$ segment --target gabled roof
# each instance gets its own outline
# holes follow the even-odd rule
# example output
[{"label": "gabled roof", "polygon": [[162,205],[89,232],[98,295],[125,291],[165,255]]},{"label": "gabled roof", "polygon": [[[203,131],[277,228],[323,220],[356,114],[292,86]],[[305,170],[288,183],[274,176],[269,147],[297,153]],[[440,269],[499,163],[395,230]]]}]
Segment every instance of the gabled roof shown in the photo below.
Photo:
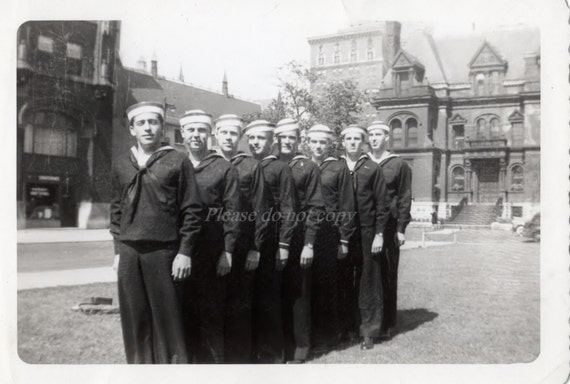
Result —
[{"label": "gabled roof", "polygon": [[402,49],[401,49],[396,56],[392,64],[392,68],[402,68],[415,66],[420,68],[425,69],[424,65],[414,56]]},{"label": "gabled roof", "polygon": [[121,68],[119,77],[119,81],[124,82],[129,92],[129,104],[144,101],[165,102],[172,106],[167,113],[167,121],[176,120],[188,110],[195,109],[201,109],[211,114],[215,118],[223,114],[233,113],[239,115],[261,111],[260,105],[252,102],[239,99],[216,92],[197,87],[177,81],[166,79],[160,76],[154,77],[148,73],[128,68]]},{"label": "gabled roof", "polygon": [[[435,37],[422,26],[417,26],[412,23],[402,23],[401,40],[402,49],[418,58],[425,67],[425,75],[431,83],[460,83],[469,81],[470,64],[481,50],[487,45],[504,62],[508,62],[508,68],[505,79],[525,79],[525,67],[524,56],[530,52],[540,55],[540,34],[538,28],[523,26],[518,26],[513,28],[500,30],[442,37]],[[390,83],[390,70],[384,78],[385,83]]]},{"label": "gabled roof", "polygon": [[471,60],[468,65],[471,68],[479,67],[483,67],[495,65],[503,66],[507,64],[507,61],[505,61],[494,47],[485,39],[481,45],[481,46],[473,56]]}]

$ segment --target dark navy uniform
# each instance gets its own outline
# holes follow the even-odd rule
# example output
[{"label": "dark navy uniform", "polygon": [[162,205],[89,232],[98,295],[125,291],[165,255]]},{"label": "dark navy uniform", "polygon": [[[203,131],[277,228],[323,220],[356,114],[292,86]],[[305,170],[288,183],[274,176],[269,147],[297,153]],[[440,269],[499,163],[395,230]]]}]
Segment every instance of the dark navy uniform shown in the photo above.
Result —
[{"label": "dark navy uniform", "polygon": [[170,147],[163,147],[150,156],[144,166],[139,166],[133,151],[116,159],[113,165],[113,178],[114,196],[111,202],[110,231],[114,239],[115,254],[120,254],[118,270],[118,291],[121,319],[127,363],[188,363],[188,357],[184,337],[182,315],[171,274],[173,261],[177,253],[194,257],[194,246],[202,221],[203,209],[191,161]]},{"label": "dark navy uniform", "polygon": [[224,358],[224,327],[225,297],[227,276],[217,276],[217,263],[223,251],[233,253],[239,230],[239,221],[232,218],[239,210],[239,185],[238,172],[233,165],[218,154],[212,151],[195,168],[196,179],[202,200],[207,210],[206,217],[196,242],[197,254],[192,261],[192,270],[187,284],[181,284],[181,293],[183,304],[186,309],[187,340],[196,362],[203,363],[222,363]]},{"label": "dark navy uniform", "polygon": [[267,238],[261,249],[261,257],[255,280],[254,307],[254,333],[255,357],[257,362],[268,363],[282,363],[284,359],[284,343],[282,321],[281,296],[281,285],[282,273],[276,270],[276,254],[279,247],[289,249],[292,240],[295,223],[294,219],[296,206],[293,177],[290,169],[287,164],[272,154],[262,159],[261,163],[266,184],[270,191],[270,205]]},{"label": "dark navy uniform", "polygon": [[384,310],[382,329],[386,330],[395,326],[397,318],[397,280],[400,251],[397,238],[397,233],[404,233],[407,226],[411,219],[411,192],[412,172],[409,166],[397,155],[391,154],[379,161],[386,183],[386,191],[390,214],[384,233],[384,245],[381,256]]},{"label": "dark navy uniform", "polygon": [[[354,292],[354,264],[347,257],[337,261],[338,247],[342,242],[348,247],[350,239],[355,230],[355,205],[352,179],[344,161],[329,157],[319,165],[323,199],[326,211],[326,220],[323,221],[317,234],[314,246],[315,253],[312,267],[313,273],[312,300],[312,314],[313,340],[315,345],[322,345],[326,347],[329,343],[335,344],[337,335],[348,332],[349,325],[353,323],[355,311],[349,312],[348,307],[354,308],[355,297],[349,294]],[[337,278],[348,274],[349,283],[352,287],[343,286],[339,290],[339,283],[347,278]]]},{"label": "dark navy uniform", "polygon": [[379,337],[383,314],[383,291],[381,275],[381,264],[378,255],[372,255],[371,249],[375,234],[384,232],[388,218],[388,209],[386,195],[386,183],[381,168],[366,155],[362,155],[355,165],[354,169],[350,172],[352,176],[358,215],[358,225],[360,232],[360,242],[353,245],[353,253],[356,259],[356,280],[355,284],[358,291],[358,300],[360,312],[360,334],[365,337]]},{"label": "dark navy uniform", "polygon": [[300,258],[304,246],[308,244],[314,244],[324,213],[324,204],[322,194],[319,167],[304,155],[296,155],[289,163],[293,175],[298,208],[297,222],[292,240],[288,262],[284,270],[283,283],[283,321],[285,341],[285,356],[287,360],[306,360],[310,348],[311,316],[311,295],[312,271],[311,267],[303,269],[300,264]]},{"label": "dark navy uniform", "polygon": [[252,356],[252,304],[256,271],[245,271],[247,255],[250,250],[260,251],[266,241],[268,220],[263,220],[263,214],[267,212],[270,206],[269,195],[270,191],[266,186],[260,162],[243,153],[239,153],[230,160],[237,170],[239,175],[240,205],[240,229],[233,257],[232,270],[228,280],[226,302],[225,341],[225,363],[250,363]]}]

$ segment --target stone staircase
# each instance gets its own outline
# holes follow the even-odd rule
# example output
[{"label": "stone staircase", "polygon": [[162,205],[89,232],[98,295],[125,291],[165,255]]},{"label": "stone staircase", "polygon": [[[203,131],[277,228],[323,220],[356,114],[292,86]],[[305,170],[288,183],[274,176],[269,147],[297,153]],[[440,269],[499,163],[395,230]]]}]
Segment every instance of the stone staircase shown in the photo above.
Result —
[{"label": "stone staircase", "polygon": [[460,213],[450,222],[450,224],[459,225],[489,225],[496,220],[496,215],[494,211],[495,207],[494,205],[482,204],[470,204],[464,206]]}]

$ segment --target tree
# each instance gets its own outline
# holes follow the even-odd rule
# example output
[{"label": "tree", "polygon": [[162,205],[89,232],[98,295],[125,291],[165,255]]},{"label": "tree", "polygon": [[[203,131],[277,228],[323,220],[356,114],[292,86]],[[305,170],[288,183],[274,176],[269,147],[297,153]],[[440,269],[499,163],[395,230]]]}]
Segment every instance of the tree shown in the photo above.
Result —
[{"label": "tree", "polygon": [[349,125],[358,123],[360,119],[359,115],[362,111],[365,100],[363,93],[358,90],[356,84],[351,80],[342,80],[330,84],[317,96],[313,110],[313,119],[329,126],[338,135],[343,128]]}]

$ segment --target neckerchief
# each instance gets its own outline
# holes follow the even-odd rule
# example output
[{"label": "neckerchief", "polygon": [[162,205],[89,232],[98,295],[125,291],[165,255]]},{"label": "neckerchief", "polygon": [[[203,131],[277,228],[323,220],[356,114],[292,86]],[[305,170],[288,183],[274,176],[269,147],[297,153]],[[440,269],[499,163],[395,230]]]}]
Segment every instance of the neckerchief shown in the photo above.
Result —
[{"label": "neckerchief", "polygon": [[133,167],[138,170],[127,187],[127,200],[130,211],[129,214],[129,223],[131,223],[134,217],[140,198],[142,186],[142,177],[147,174],[149,183],[153,185],[153,188],[157,195],[157,197],[162,203],[166,203],[166,198],[163,193],[158,180],[149,168],[156,161],[167,154],[170,150],[174,150],[171,146],[163,146],[152,153],[149,158],[143,166],[139,166],[137,158],[137,150],[135,147],[131,147],[130,158]]}]

